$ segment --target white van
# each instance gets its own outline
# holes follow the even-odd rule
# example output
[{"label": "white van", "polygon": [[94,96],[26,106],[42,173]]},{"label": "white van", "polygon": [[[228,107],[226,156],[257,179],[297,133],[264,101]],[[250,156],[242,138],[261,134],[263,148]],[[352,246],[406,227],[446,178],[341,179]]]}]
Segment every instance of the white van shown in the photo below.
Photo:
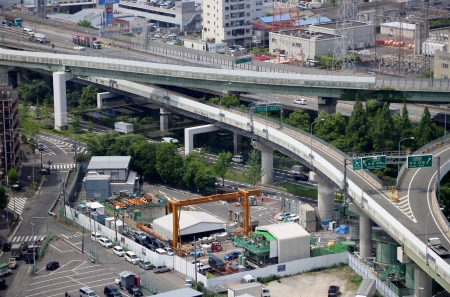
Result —
[{"label": "white van", "polygon": [[125,253],[125,260],[135,265],[139,263],[139,259],[135,253],[130,251],[129,251]]},{"label": "white van", "polygon": [[177,139],[169,137],[165,137],[163,138],[162,138],[161,142],[164,143],[171,143],[175,145],[179,145],[177,144],[179,143]]},{"label": "white van", "polygon": [[97,297],[96,293],[88,287],[82,287],[81,289],[80,287],[79,294],[80,292],[80,297]]},{"label": "white van", "polygon": [[109,239],[105,238],[101,237],[103,238],[99,238],[98,241],[100,245],[106,248],[112,248],[113,246],[111,242],[110,243]]},{"label": "white van", "polygon": [[34,33],[33,32],[31,29],[27,28],[23,28],[23,32],[30,34]]},{"label": "white van", "polygon": [[318,65],[319,63],[319,61],[312,60],[308,60],[307,63],[308,66],[313,66],[313,67]]},{"label": "white van", "polygon": [[100,237],[101,239],[101,235],[99,233],[93,232],[91,234],[91,238],[94,242],[95,241],[97,240],[97,242]]},{"label": "white van", "polygon": [[244,161],[244,160],[243,156],[239,155],[235,155],[232,157],[232,161],[238,163],[243,163]]},{"label": "white van", "polygon": [[168,255],[167,251],[163,249],[159,248],[158,248],[154,251],[156,251],[156,253],[163,255]]},{"label": "white van", "polygon": [[113,249],[114,254],[115,254],[120,257],[123,257],[125,253],[122,247],[118,246],[114,246]]}]

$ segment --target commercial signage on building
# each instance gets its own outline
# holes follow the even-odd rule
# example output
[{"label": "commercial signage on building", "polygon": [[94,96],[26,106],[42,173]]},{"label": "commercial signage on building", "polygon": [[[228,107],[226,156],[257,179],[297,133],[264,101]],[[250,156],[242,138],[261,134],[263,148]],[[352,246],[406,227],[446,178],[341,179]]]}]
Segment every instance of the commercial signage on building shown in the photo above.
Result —
[{"label": "commercial signage on building", "polygon": [[120,0],[98,0],[98,3],[99,5],[118,4],[120,3]]},{"label": "commercial signage on building", "polygon": [[109,5],[105,5],[106,15],[106,26],[110,26],[109,27],[113,25],[113,5],[107,4]]}]

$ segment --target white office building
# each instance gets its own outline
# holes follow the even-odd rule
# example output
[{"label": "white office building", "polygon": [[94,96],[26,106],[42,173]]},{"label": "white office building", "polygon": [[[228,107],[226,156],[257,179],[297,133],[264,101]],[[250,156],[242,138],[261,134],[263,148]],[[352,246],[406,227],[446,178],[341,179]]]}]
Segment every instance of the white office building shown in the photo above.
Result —
[{"label": "white office building", "polygon": [[217,1],[204,0],[202,5],[203,9],[203,24],[202,39],[207,41],[224,42],[230,44],[249,46],[252,39],[252,20],[264,16],[264,11],[263,0],[215,0]]}]

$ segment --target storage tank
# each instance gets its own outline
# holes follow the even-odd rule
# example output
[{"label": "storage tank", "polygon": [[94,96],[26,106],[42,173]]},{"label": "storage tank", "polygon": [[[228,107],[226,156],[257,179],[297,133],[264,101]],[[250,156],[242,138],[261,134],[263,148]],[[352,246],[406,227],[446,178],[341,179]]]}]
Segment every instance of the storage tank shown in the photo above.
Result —
[{"label": "storage tank", "polygon": [[245,266],[246,266],[246,258],[244,255],[242,258],[242,265]]}]

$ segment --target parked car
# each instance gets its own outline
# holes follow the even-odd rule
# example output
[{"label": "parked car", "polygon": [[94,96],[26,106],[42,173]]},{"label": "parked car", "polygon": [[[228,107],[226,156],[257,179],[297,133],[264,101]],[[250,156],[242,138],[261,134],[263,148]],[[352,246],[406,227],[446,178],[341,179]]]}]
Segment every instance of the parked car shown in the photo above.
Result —
[{"label": "parked car", "polygon": [[306,99],[295,99],[297,100],[293,100],[293,104],[304,105],[308,104],[307,103]]},{"label": "parked car", "polygon": [[146,243],[144,246],[148,249],[154,252],[156,251],[156,246],[155,246],[152,244]]},{"label": "parked car", "polygon": [[291,214],[290,216],[286,216],[284,219],[284,222],[296,222],[296,220],[299,220],[299,215],[297,214]]},{"label": "parked car", "polygon": [[104,295],[107,297],[122,297],[122,295],[119,291],[118,289],[111,285],[106,285],[104,289]]},{"label": "parked car", "polygon": [[143,294],[139,287],[135,286],[132,286],[128,287],[128,292],[133,296],[143,296]]},{"label": "parked car", "polygon": [[15,190],[19,190],[21,189],[23,184],[21,183],[23,182],[18,181],[14,183],[11,187]]},{"label": "parked car", "polygon": [[115,254],[120,257],[123,257],[125,253],[123,249],[119,246],[114,246],[113,249],[114,254]]},{"label": "parked car", "polygon": [[150,261],[142,259],[140,259],[139,262],[139,267],[140,267],[146,270],[149,270],[153,268],[153,266]]},{"label": "parked car", "polygon": [[297,173],[293,175],[293,178],[294,180],[307,181],[309,180],[309,177],[305,174],[299,173]]},{"label": "parked car", "polygon": [[35,259],[36,261],[37,255],[36,253],[34,256],[33,258],[33,254],[25,254],[24,256],[23,254],[23,259],[26,264],[34,264]]},{"label": "parked car", "polygon": [[328,297],[335,297],[339,295],[340,294],[340,290],[339,286],[338,286],[333,285],[329,287],[328,293]]},{"label": "parked car", "polygon": [[18,244],[20,244],[22,251],[24,251],[28,250],[28,244],[25,242],[21,242]]},{"label": "parked car", "polygon": [[46,270],[53,270],[57,269],[60,265],[59,266],[59,262],[55,261],[52,261],[48,262],[46,266]]},{"label": "parked car", "polygon": [[111,242],[110,243],[109,239],[105,238],[99,238],[98,241],[98,243],[102,246],[106,248],[112,248],[113,246]]},{"label": "parked car", "polygon": [[6,252],[11,250],[11,244],[7,242],[5,242],[4,244],[3,242],[2,248],[3,252]]},{"label": "parked car", "polygon": [[153,36],[153,37],[157,38],[161,38],[163,36],[159,33],[158,33]]},{"label": "parked car", "polygon": [[243,156],[239,155],[235,155],[232,157],[232,161],[238,163],[243,163],[244,161],[244,160]]},{"label": "parked car", "polygon": [[238,251],[233,251],[229,253],[224,256],[224,260],[228,261],[231,260],[238,259],[238,257],[241,253]]},{"label": "parked car", "polygon": [[155,273],[157,274],[161,273],[168,272],[170,271],[170,267],[169,269],[166,265],[156,265],[153,270],[154,272]]},{"label": "parked car", "polygon": [[284,217],[290,215],[290,213],[286,212],[285,212],[278,214],[276,217],[276,219],[280,221],[284,219]]},{"label": "parked car", "polygon": [[175,254],[174,253],[173,249],[169,247],[165,247],[164,249],[167,253],[170,257],[171,256]]},{"label": "parked car", "polygon": [[143,238],[145,241],[146,235],[144,232],[140,231],[134,231],[134,235],[135,239],[138,238]]}]

